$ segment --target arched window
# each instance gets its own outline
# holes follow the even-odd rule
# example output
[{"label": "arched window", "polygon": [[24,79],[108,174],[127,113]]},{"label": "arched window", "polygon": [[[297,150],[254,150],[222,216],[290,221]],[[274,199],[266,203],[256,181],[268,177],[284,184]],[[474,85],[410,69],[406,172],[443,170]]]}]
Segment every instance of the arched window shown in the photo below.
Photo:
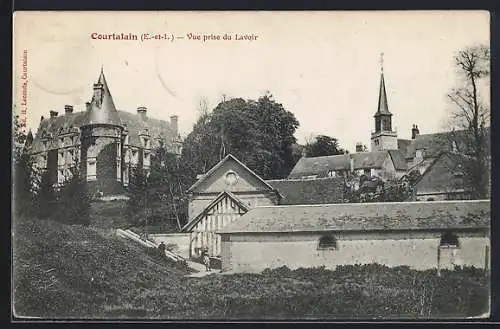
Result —
[{"label": "arched window", "polygon": [[440,247],[445,248],[459,248],[459,242],[458,237],[454,234],[450,232],[445,232],[447,233],[442,234],[440,242]]},{"label": "arched window", "polygon": [[319,242],[318,249],[325,250],[332,250],[337,249],[337,241],[334,236],[330,235],[325,235],[327,236],[322,236],[319,240]]}]

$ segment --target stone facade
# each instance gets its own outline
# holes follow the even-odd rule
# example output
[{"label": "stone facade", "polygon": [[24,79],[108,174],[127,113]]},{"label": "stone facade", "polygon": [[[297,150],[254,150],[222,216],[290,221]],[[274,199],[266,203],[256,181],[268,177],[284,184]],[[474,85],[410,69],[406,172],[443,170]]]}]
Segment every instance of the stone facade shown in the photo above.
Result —
[{"label": "stone facade", "polygon": [[224,271],[239,272],[259,272],[266,268],[274,268],[285,266],[291,268],[324,266],[332,270],[339,265],[371,264],[375,263],[391,266],[409,266],[416,269],[449,268],[456,265],[483,268],[490,268],[490,223],[491,217],[489,200],[475,200],[473,201],[408,202],[317,205],[275,206],[254,208],[226,227],[217,232],[222,235],[222,265]]},{"label": "stone facade", "polygon": [[299,233],[292,233],[232,234],[222,238],[224,252],[222,258],[223,271],[240,272],[260,272],[267,268],[275,268],[286,266],[292,269],[324,266],[329,269],[334,269],[339,265],[371,264],[376,263],[386,265],[390,267],[403,265],[422,270],[434,268],[451,268],[455,265],[466,265],[481,268],[488,267],[490,244],[488,233],[472,231],[458,233],[459,247],[440,246],[442,233],[433,231],[415,232],[342,232],[335,234],[337,246],[333,248],[321,248],[319,240],[326,234],[321,232]]},{"label": "stone facade", "polygon": [[98,81],[94,85],[94,92],[90,102],[86,102],[86,110],[81,112],[73,112],[73,105],[66,105],[64,109],[64,115],[59,115],[57,111],[50,111],[50,117],[46,118],[42,117],[36,134],[30,146],[29,151],[32,155],[38,168],[50,172],[54,186],[61,186],[71,175],[71,168],[78,167],[92,189],[106,194],[119,194],[123,192],[123,187],[128,186],[130,171],[133,167],[143,167],[147,172],[151,163],[151,152],[153,148],[161,145],[167,148],[168,153],[180,154],[182,145],[178,130],[178,119],[177,115],[172,115],[169,122],[147,117],[147,107],[139,106],[135,114],[130,112],[117,110],[112,97],[102,69]]}]

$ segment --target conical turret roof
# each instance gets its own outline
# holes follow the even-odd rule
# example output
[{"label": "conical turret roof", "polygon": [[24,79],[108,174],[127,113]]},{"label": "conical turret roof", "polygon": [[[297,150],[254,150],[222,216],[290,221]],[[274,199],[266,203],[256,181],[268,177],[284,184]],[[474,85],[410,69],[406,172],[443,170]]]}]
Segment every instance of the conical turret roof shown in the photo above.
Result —
[{"label": "conical turret roof", "polygon": [[94,93],[91,101],[87,110],[87,117],[86,124],[100,124],[121,125],[121,122],[107,83],[103,70],[102,67],[98,81],[94,86]]}]

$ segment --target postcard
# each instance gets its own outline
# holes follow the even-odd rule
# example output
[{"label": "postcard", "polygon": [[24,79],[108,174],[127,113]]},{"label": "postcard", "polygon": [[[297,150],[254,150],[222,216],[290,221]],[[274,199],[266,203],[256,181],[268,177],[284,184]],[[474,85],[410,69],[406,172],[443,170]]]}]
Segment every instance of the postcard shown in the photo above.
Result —
[{"label": "postcard", "polygon": [[490,64],[490,19],[488,11],[346,11],[290,12],[268,11],[242,12],[221,11],[97,12],[15,12],[13,22],[13,116],[12,317],[13,321],[120,320],[216,321],[297,320],[333,321],[480,319],[490,315],[491,221]]}]

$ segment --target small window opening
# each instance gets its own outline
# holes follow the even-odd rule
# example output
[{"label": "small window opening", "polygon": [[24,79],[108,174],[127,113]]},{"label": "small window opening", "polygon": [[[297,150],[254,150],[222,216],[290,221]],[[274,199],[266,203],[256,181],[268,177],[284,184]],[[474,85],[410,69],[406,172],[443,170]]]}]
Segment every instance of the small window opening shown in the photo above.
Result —
[{"label": "small window opening", "polygon": [[326,236],[324,236],[319,239],[319,244],[318,249],[323,249],[321,250],[328,249],[337,249],[337,241],[334,236],[328,235]]},{"label": "small window opening", "polygon": [[459,244],[458,237],[454,234],[450,232],[446,232],[448,233],[445,233],[441,236],[440,245],[441,248],[459,248]]}]

